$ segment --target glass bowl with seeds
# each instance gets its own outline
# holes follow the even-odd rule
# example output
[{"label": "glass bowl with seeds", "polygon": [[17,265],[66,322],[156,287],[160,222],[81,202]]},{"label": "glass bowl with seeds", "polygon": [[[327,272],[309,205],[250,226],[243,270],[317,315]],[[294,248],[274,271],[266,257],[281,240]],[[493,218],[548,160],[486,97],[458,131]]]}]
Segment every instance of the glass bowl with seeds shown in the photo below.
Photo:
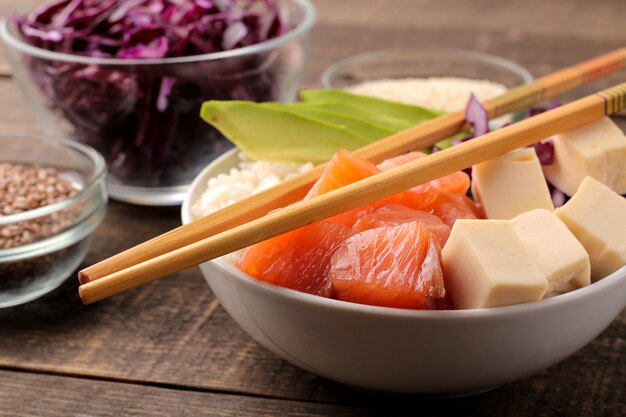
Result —
[{"label": "glass bowl with seeds", "polygon": [[35,133],[15,132],[0,132],[0,308],[15,306],[38,298],[58,287],[77,269],[87,253],[91,235],[105,216],[107,197],[105,185],[106,167],[103,157],[90,147],[68,140],[44,137]]}]

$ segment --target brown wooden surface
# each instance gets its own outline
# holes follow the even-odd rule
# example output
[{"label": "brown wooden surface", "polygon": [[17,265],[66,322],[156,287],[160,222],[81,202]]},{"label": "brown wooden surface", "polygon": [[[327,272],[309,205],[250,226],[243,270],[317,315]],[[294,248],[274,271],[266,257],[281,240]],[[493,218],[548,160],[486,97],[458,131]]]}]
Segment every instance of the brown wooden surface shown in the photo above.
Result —
[{"label": "brown wooden surface", "polygon": [[[626,314],[622,313],[605,332],[578,353],[550,369],[484,394],[462,399],[436,401],[413,397],[382,396],[354,391],[289,365],[251,340],[220,307],[196,268],[87,308],[79,303],[73,278],[60,289],[36,302],[0,312],[0,416],[170,416],[187,415],[262,416],[285,415],[314,416],[424,415],[503,416],[623,416],[626,408]],[[543,0],[506,1],[398,0],[317,0],[319,15],[305,85],[314,86],[322,69],[333,61],[356,52],[399,45],[438,45],[475,49],[499,55],[524,65],[537,76],[626,44],[626,2],[622,0],[597,1]],[[177,209],[143,208],[112,202],[83,267],[180,224]],[[14,82],[0,78],[0,129],[37,129]],[[572,98],[626,78],[623,73],[570,94]],[[0,0],[1,12],[18,0]]]}]

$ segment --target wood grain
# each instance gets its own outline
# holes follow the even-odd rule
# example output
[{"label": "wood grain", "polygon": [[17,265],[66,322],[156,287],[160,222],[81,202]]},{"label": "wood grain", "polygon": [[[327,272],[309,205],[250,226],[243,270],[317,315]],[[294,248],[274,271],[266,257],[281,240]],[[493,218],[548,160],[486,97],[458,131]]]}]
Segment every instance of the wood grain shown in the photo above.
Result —
[{"label": "wood grain", "polygon": [[[477,34],[493,31],[504,31],[520,37],[530,33],[553,39],[552,45],[556,45],[564,37],[572,37],[597,40],[626,40],[626,25],[614,24],[617,15],[626,16],[626,3],[622,1],[554,0],[547,1],[527,0],[507,0],[506,2],[490,0],[459,1],[455,0],[400,0],[372,2],[366,7],[355,7],[361,4],[358,0],[342,1],[340,5],[336,0],[313,0],[324,22],[335,26],[356,25],[379,29],[400,28],[405,29],[425,29],[433,33],[448,28],[457,28],[472,31]],[[422,39],[415,39],[416,43]]]},{"label": "wood grain", "polygon": [[[339,401],[344,391],[333,384],[318,386],[319,378],[291,366],[259,346],[241,330],[218,304],[196,268],[90,308],[84,307],[78,298],[76,281],[72,278],[60,289],[36,302],[0,312],[0,366],[137,381],[149,381],[177,385],[291,398]],[[97,231],[85,263],[93,262],[93,256],[106,256],[151,234],[163,231],[178,223],[177,209],[148,209],[111,202],[104,224]],[[129,236],[122,241],[119,236]]]},{"label": "wood grain", "polygon": [[[622,313],[602,335],[567,360],[538,374],[475,397],[442,401],[380,396],[354,391],[291,366],[255,343],[234,323],[216,301],[196,268],[88,308],[80,305],[74,280],[40,300],[21,307],[0,311],[0,368],[13,370],[0,373],[0,415],[32,416],[217,415],[285,415],[290,411],[306,415],[453,416],[595,416],[622,417],[626,408],[624,385],[626,378],[626,314]],[[315,86],[322,70],[332,62],[357,52],[393,46],[414,45],[449,46],[479,50],[516,61],[538,76],[626,44],[624,0],[589,1],[581,0],[474,0],[470,3],[450,0],[342,0],[314,0],[319,12],[319,23],[316,29],[304,85]],[[179,225],[176,209],[148,209],[111,202],[104,224],[98,230],[83,267]],[[18,88],[12,81],[2,78],[0,82],[0,130],[36,128]],[[624,80],[625,72],[572,93],[566,99],[579,97]],[[19,0],[0,0],[0,12],[5,10]],[[81,394],[80,402],[73,392]]]},{"label": "wood grain", "polygon": [[135,416],[167,417],[176,416],[218,416],[226,417],[279,416],[304,417],[325,416],[352,417],[374,415],[366,410],[336,406],[233,395],[184,391],[167,388],[101,381],[89,381],[73,378],[12,372],[0,371],[0,400],[2,417],[47,417],[70,416],[81,417],[96,416],[100,417]]},{"label": "wood grain", "polygon": [[[377,400],[291,366],[257,344],[245,334],[219,306],[198,271],[194,269],[87,308],[82,306],[76,294],[77,283],[72,280],[59,290],[35,303],[0,312],[0,368],[17,369],[160,384],[204,390],[351,405],[378,404]],[[523,415],[555,415],[539,413],[544,406],[547,410],[564,409],[563,415],[579,416],[576,406],[609,410],[623,400],[622,386],[626,370],[626,314],[622,314],[606,331],[585,348],[564,362],[537,375],[463,402],[463,407],[477,415],[496,416],[509,403]],[[104,254],[134,241],[120,242],[118,237],[125,233],[137,241],[155,229],[166,229],[177,221],[174,209],[152,210],[115,203],[110,206],[104,226],[99,229],[91,251]],[[596,415],[620,415],[616,412]],[[95,256],[90,254],[86,262]]]}]

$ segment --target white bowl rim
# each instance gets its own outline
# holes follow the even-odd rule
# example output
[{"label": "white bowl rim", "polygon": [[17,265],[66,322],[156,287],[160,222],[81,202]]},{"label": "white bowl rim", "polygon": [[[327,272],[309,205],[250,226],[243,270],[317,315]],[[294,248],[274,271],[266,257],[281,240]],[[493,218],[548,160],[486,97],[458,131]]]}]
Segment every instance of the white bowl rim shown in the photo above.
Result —
[{"label": "white bowl rim", "polygon": [[335,62],[326,68],[322,73],[320,77],[320,83],[323,88],[334,88],[331,80],[333,75],[342,68],[353,63],[367,61],[381,56],[397,54],[408,55],[417,53],[432,52],[441,52],[451,54],[483,61],[510,71],[516,74],[523,80],[523,84],[527,84],[533,82],[535,78],[527,69],[512,61],[493,55],[478,51],[473,50],[449,47],[427,46],[405,46],[373,50],[359,53],[349,56]]},{"label": "white bowl rim", "polygon": [[612,286],[621,280],[626,280],[626,266],[606,277],[590,285],[561,295],[538,301],[508,306],[459,310],[416,310],[366,305],[318,296],[271,284],[257,279],[239,270],[231,263],[223,259],[217,259],[208,262],[214,262],[245,285],[263,291],[267,291],[282,298],[288,298],[309,304],[337,311],[349,311],[363,315],[375,315],[393,317],[401,317],[411,319],[445,320],[462,318],[475,320],[526,314],[532,311],[536,313],[560,308],[565,304],[580,301],[603,288]]},{"label": "white bowl rim", "polygon": [[0,22],[0,38],[9,46],[26,54],[40,58],[65,62],[87,64],[87,65],[136,66],[178,64],[193,63],[203,61],[212,61],[251,55],[268,51],[288,42],[299,38],[308,33],[315,23],[317,16],[315,8],[309,0],[288,0],[299,5],[304,11],[304,16],[302,20],[297,26],[280,36],[256,44],[230,50],[204,54],[179,57],[173,57],[157,59],[132,59],[91,57],[65,53],[50,51],[29,44],[21,40],[12,34],[10,28],[10,20],[4,17]]},{"label": "white bowl rim", "polygon": [[[318,296],[271,284],[255,278],[239,270],[231,263],[221,258],[208,261],[213,262],[241,283],[257,291],[268,292],[276,296],[298,302],[302,302],[312,306],[339,311],[357,313],[363,315],[371,315],[402,318],[413,320],[457,320],[461,318],[472,320],[476,320],[526,314],[531,312],[548,311],[561,308],[565,304],[572,303],[591,296],[597,292],[626,280],[626,265],[608,276],[585,287],[543,300],[515,305],[477,309],[453,310],[415,310],[376,306],[354,303]],[[208,165],[198,174],[191,184],[186,195],[181,208],[181,218],[184,225],[194,220],[191,212],[193,191],[206,183],[208,174],[216,164],[232,157],[241,150],[235,148],[226,152]]]}]

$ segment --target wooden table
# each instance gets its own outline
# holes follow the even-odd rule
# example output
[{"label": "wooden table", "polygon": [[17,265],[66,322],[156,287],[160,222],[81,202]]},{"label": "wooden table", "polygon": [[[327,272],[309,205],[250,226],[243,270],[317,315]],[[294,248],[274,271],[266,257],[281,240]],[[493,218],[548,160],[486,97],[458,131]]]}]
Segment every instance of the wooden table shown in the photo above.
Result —
[{"label": "wooden table", "polygon": [[[626,316],[623,312],[600,336],[569,359],[547,370],[485,394],[467,398],[436,401],[422,398],[387,396],[357,392],[294,367],[257,344],[233,322],[210,291],[197,268],[85,308],[78,299],[76,279],[70,279],[63,287],[38,301],[19,307],[0,311],[0,416],[11,416],[296,416],[453,415],[476,416],[621,416],[625,415],[626,357]],[[477,0],[464,2],[448,0],[341,0],[316,0],[319,16],[305,84],[314,86],[322,69],[337,59],[364,50],[403,45],[435,45],[468,48],[496,54],[526,66],[536,76],[626,44],[625,0],[590,1],[582,0]],[[111,202],[105,222],[98,230],[83,267],[180,224],[178,208],[146,208]],[[12,79],[0,80],[0,129],[33,129],[31,117]],[[576,92],[571,98],[624,79],[624,73]],[[1,12],[18,0],[0,0]]]}]

